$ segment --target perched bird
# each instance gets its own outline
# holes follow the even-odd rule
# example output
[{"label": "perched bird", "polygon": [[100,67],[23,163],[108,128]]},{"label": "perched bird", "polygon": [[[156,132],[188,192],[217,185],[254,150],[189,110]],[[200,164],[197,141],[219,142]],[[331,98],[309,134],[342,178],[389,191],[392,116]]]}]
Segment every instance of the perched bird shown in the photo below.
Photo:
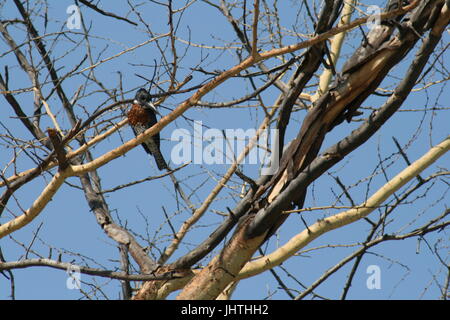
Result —
[{"label": "perched bird", "polygon": [[[136,136],[140,134],[157,123],[156,113],[157,113],[155,106],[150,102],[151,98],[150,94],[145,89],[141,88],[136,93],[135,98],[131,107],[127,114],[128,120]],[[158,133],[148,138],[141,144],[146,152],[154,157],[159,170],[168,169],[167,164],[160,151],[160,135]]]}]

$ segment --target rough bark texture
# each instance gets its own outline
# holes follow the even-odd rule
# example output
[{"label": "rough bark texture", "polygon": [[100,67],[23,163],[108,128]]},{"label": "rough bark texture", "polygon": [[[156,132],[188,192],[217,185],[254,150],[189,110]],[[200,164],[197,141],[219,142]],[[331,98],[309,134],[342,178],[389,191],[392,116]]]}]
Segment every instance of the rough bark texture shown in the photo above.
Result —
[{"label": "rough bark texture", "polygon": [[[356,110],[367,97],[372,94],[389,72],[414,46],[419,39],[418,33],[423,34],[426,30],[426,26],[432,26],[437,18],[432,12],[443,7],[444,1],[424,1],[413,12],[397,34],[393,35],[392,26],[383,27],[369,35],[368,40],[362,47],[369,46],[370,50],[361,49],[356,51],[354,56],[347,63],[341,76],[337,77],[335,84],[320,98],[305,118],[298,135],[283,155],[279,170],[268,183],[258,189],[254,198],[254,203],[248,213],[248,217],[240,226],[237,232],[219,255],[214,258],[209,265],[193,278],[178,297],[178,299],[215,299],[226,286],[234,280],[237,273],[265,239],[268,231],[284,222],[286,215],[282,215],[282,211],[301,204],[308,184],[285,190],[288,185],[316,158],[326,134],[345,119],[350,120]],[[271,206],[271,202],[276,202],[276,206]],[[380,31],[383,35],[380,42]],[[259,210],[254,217],[255,209]]]},{"label": "rough bark texture", "polygon": [[250,259],[265,237],[265,233],[252,239],[247,239],[245,235],[245,230],[250,220],[249,219],[243,223],[233,237],[220,254],[213,258],[213,260],[195,277],[186,285],[181,293],[177,297],[178,300],[187,300],[191,299],[202,300],[207,300],[214,299],[231,283],[242,268]]}]

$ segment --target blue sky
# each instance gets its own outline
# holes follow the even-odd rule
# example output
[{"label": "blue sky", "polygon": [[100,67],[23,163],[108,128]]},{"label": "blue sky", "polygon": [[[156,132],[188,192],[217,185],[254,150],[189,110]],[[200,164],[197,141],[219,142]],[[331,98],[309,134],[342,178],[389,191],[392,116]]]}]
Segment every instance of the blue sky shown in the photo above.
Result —
[{"label": "blue sky", "polygon": [[[365,144],[315,182],[309,189],[306,207],[331,205],[341,191],[332,176],[338,176],[346,186],[356,185],[349,190],[355,202],[360,203],[386,182],[385,177],[378,171],[379,156],[384,159],[397,152],[392,136],[403,145],[410,143],[405,151],[412,162],[449,134],[449,110],[432,111],[431,107],[448,107],[449,91],[444,83],[413,93],[402,106],[403,110],[418,109],[426,111],[399,112],[390,119],[386,125]],[[35,230],[40,229],[27,258],[34,258],[33,250],[44,256],[52,255],[55,260],[60,252],[64,262],[85,263],[92,267],[114,269],[118,267],[119,253],[116,244],[102,232],[88,206],[81,191],[65,184],[41,214],[31,223],[0,242],[4,256],[9,261],[24,259],[24,249],[33,241]],[[387,242],[373,249],[363,259],[348,296],[354,299],[411,299],[440,297],[432,277],[437,276],[441,284],[445,273],[423,241],[418,249],[417,238],[397,242]],[[138,241],[145,246],[147,236],[162,249],[169,244],[171,231],[164,219],[162,206],[171,217],[171,222],[177,230],[189,215],[186,211],[178,215],[171,180],[167,177],[105,194],[114,219],[136,232]],[[282,265],[306,285],[311,284],[326,270],[355,250],[350,244],[363,241],[370,227],[364,220],[327,234],[310,244],[306,249],[325,246],[290,259]],[[95,75],[107,89],[118,88],[120,75],[127,98],[133,97],[135,89],[147,83],[135,74],[152,78],[154,59],[159,60],[160,54],[154,45],[146,45],[96,67]],[[185,113],[186,119],[179,118],[161,132],[163,154],[169,155],[176,142],[169,141],[171,133],[179,127],[193,132],[192,120],[202,121],[205,126],[218,129],[257,128],[264,117],[263,110],[254,108],[212,109],[193,107]],[[95,37],[91,38],[93,55],[104,59],[145,41],[149,38],[142,26],[137,27],[95,13],[82,6],[83,19]],[[235,35],[227,20],[216,10],[198,0],[186,10],[178,28],[178,36],[193,43],[218,46],[235,41]],[[41,267],[14,271],[17,299],[77,299],[83,296],[78,291],[66,289],[67,274],[63,271]],[[421,197],[425,189],[419,190],[413,203],[400,206],[394,213],[393,219],[387,227],[389,233],[411,230],[443,212],[449,204],[448,185],[442,180],[437,180],[432,191]],[[158,173],[153,161],[138,147],[99,169],[103,187],[107,189]],[[193,74],[192,86],[207,79],[204,75],[191,69],[200,64],[206,70],[224,70],[239,62],[233,50],[190,48],[180,63],[178,79]],[[194,202],[199,205],[227,169],[228,165],[201,165],[193,164],[176,173],[187,192],[195,192]],[[177,254],[171,261],[192,249],[210,233],[223,219],[212,210],[224,211],[238,201],[235,190],[225,188],[195,229],[185,239]],[[267,272],[241,282],[232,298],[237,299],[287,298],[271,275]],[[76,45],[63,36],[52,49],[60,75],[66,73],[81,61],[87,50],[81,36],[72,35],[81,43]],[[234,79],[223,84],[201,100],[213,102],[227,101],[243,96],[252,90],[248,83],[240,79]],[[47,33],[66,31],[67,8],[74,1],[49,1]],[[48,174],[24,187],[15,194],[21,207],[11,202],[10,211],[20,215],[20,207],[28,208],[50,179]],[[85,91],[91,93],[83,97],[75,110],[80,117],[87,118],[83,108],[89,112],[110,103],[105,94],[98,92],[99,88],[89,84]],[[316,290],[319,295],[337,299],[352,265],[348,264]],[[0,58],[0,67],[9,66],[11,88],[30,87],[30,82],[11,53]],[[167,32],[166,12],[146,3],[139,6],[141,14],[157,33]],[[16,136],[26,140],[32,138],[18,121],[4,98],[0,98],[0,105],[3,109],[1,121]],[[96,291],[98,298],[119,299],[120,285],[118,281],[82,275],[82,279],[100,286],[103,293]],[[298,32],[307,34],[312,30],[297,20],[295,2],[289,1],[280,7],[281,20],[286,28],[296,27]],[[272,240],[267,249],[268,253],[304,228],[298,215],[293,215],[283,227],[277,238]],[[133,137],[132,131],[126,127],[92,149],[94,156],[101,155]],[[339,125],[325,140],[322,150],[349,134],[360,122]],[[379,291],[366,288],[366,270],[372,264],[381,268],[382,287]],[[392,178],[406,166],[402,158],[395,154],[384,163],[388,178]],[[86,84],[85,76],[77,75],[64,81],[63,86],[70,98],[79,87]],[[407,62],[394,68],[382,85],[390,89],[406,71]],[[59,101],[54,96],[48,101],[64,130],[70,128]],[[293,115],[286,139],[293,139],[306,112],[300,110]],[[348,35],[349,41],[343,49],[343,59],[360,44],[360,33],[355,31]],[[169,98],[159,110],[165,115],[189,95],[176,95]],[[9,0],[0,9],[1,20],[18,17],[18,12]],[[450,155],[445,155],[423,173],[425,177],[450,163]],[[311,224],[337,210],[304,213],[303,218]],[[28,114],[32,111],[32,93],[23,93],[16,96]],[[127,6],[104,2],[103,9],[122,15],[129,11]],[[9,282],[0,274],[0,299],[9,299]],[[0,163],[2,170],[12,156],[12,151],[1,144]],[[362,107],[380,107],[387,97],[371,96]],[[17,164],[18,172],[35,166],[27,157],[21,157]],[[262,93],[266,103],[273,103],[279,92],[271,88]],[[244,165],[245,174],[257,179],[259,168],[255,165]],[[444,233],[425,238],[433,244],[439,238],[446,239],[442,246],[448,246],[448,236]],[[446,77],[433,69],[425,80],[436,81]],[[11,29],[17,43],[25,41],[23,32]],[[285,275],[287,286],[298,290],[300,285]],[[44,31],[44,18],[33,21],[40,32]],[[299,40],[287,34],[283,41],[284,46]],[[369,181],[357,183],[375,171],[379,172]],[[0,224],[12,218],[9,212],[0,217]],[[186,45],[179,40],[176,48],[183,54]],[[88,293],[95,288],[84,283],[81,289]],[[44,117],[41,127],[45,128],[53,125]],[[0,41],[0,54],[10,49]],[[368,4],[384,5],[384,1],[363,1]],[[67,183],[79,185],[78,178],[70,178]],[[270,67],[280,62],[274,59],[267,62]],[[447,51],[439,61],[449,61]],[[153,248],[151,254],[157,258],[159,251]],[[448,43],[449,36],[446,32],[442,43]],[[336,205],[349,205],[344,198]],[[410,61],[414,54],[413,49],[405,61]],[[330,244],[344,246],[337,248],[325,247]],[[127,18],[137,21],[135,15],[131,14]],[[381,213],[372,212],[373,220]],[[4,175],[14,173],[10,167]],[[89,67],[89,61],[84,61],[83,67]],[[276,269],[277,274],[284,275],[282,270]],[[371,111],[363,109],[365,117]]]}]

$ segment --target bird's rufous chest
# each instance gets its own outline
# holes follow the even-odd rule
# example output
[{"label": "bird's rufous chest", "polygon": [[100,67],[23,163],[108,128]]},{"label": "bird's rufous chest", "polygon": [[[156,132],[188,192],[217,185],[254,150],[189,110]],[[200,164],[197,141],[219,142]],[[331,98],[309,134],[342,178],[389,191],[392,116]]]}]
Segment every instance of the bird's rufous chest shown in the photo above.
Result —
[{"label": "bird's rufous chest", "polygon": [[130,125],[144,125],[149,123],[150,119],[150,117],[147,111],[139,105],[134,103],[128,112],[127,115],[129,122]]}]

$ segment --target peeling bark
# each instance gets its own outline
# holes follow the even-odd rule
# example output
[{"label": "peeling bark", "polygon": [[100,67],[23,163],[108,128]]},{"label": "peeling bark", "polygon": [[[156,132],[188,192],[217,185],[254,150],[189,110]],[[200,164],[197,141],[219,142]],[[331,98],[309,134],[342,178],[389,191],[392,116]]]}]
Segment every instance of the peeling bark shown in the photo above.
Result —
[{"label": "peeling bark", "polygon": [[203,300],[215,299],[227,286],[231,282],[235,279],[237,275],[244,265],[249,261],[264,239],[266,233],[248,240],[245,234],[245,230],[251,219],[247,219],[237,231],[233,237],[220,254],[213,258],[211,262],[195,277],[186,285],[181,293],[177,297],[178,300],[186,300],[190,299]]}]

